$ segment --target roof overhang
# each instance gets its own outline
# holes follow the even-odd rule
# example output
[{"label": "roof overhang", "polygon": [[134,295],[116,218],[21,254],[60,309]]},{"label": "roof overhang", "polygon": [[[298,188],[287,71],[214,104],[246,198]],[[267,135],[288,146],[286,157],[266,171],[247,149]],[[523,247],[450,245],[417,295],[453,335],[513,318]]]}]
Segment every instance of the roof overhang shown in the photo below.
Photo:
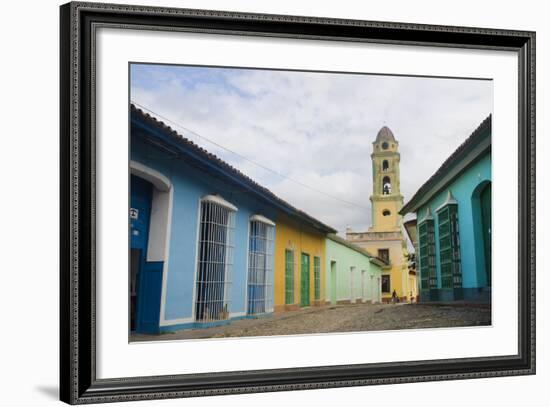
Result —
[{"label": "roof overhang", "polygon": [[399,212],[402,215],[412,212],[417,212],[417,210],[426,204],[437,194],[443,190],[463,173],[467,169],[491,151],[491,116],[489,116],[466,142],[452,155],[447,160],[425,184],[421,186],[410,201],[405,204]]},{"label": "roof overhang", "polygon": [[294,207],[278,197],[266,188],[261,186],[217,157],[191,142],[185,139],[163,123],[147,115],[132,105],[131,124],[138,129],[141,136],[163,149],[184,157],[189,164],[206,171],[213,176],[230,182],[249,192],[255,197],[306,225],[324,234],[337,232],[335,229],[310,216],[306,213]]},{"label": "roof overhang", "polygon": [[377,257],[370,257],[370,262],[384,269],[389,268],[390,265],[388,263],[381,259]]}]

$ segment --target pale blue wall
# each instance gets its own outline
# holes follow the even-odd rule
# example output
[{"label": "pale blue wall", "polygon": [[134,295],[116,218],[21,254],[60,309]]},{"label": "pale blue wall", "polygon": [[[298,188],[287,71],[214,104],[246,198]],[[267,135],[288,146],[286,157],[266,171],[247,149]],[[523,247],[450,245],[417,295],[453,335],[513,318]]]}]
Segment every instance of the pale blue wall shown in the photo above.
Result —
[{"label": "pale blue wall", "polygon": [[434,216],[435,228],[436,262],[438,282],[438,288],[441,288],[439,249],[438,219],[436,210],[445,202],[449,189],[458,203],[458,208],[460,243],[461,264],[463,283],[463,288],[471,288],[484,287],[486,282],[483,258],[483,241],[475,236],[474,230],[475,226],[475,215],[472,206],[472,197],[477,187],[491,181],[491,153],[489,152],[467,169],[441,192],[437,194],[425,205],[416,212],[419,225],[425,216],[428,206]]},{"label": "pale blue wall", "polygon": [[198,220],[200,197],[211,194],[218,194],[238,208],[236,215],[234,266],[232,277],[230,313],[246,313],[246,297],[249,219],[251,215],[260,214],[275,220],[275,214],[271,208],[251,198],[240,190],[186,164],[183,159],[173,157],[134,137],[131,143],[131,159],[158,171],[171,180],[173,187],[173,198],[171,230],[166,291],[165,320],[193,318],[193,290],[195,282]]}]

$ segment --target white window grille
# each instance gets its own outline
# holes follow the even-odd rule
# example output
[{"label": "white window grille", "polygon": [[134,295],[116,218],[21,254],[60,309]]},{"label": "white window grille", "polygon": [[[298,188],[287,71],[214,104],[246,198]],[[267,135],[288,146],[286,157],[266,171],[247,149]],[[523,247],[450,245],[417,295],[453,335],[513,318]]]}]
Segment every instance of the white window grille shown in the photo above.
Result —
[{"label": "white window grille", "polygon": [[204,322],[228,319],[229,315],[234,249],[235,212],[238,209],[218,196],[207,196],[201,200],[199,234],[198,260],[196,286],[195,320]]},{"label": "white window grille", "polygon": [[247,313],[250,315],[260,314],[273,311],[274,248],[275,228],[275,224],[268,219],[260,215],[255,215],[250,218],[248,277],[248,283],[247,294],[248,298]]}]

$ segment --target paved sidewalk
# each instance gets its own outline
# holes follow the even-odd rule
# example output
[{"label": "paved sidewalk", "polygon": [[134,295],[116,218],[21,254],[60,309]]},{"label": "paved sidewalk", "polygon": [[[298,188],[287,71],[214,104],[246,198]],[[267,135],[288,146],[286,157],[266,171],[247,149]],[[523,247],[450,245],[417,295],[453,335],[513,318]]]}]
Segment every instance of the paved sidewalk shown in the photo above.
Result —
[{"label": "paved sidewalk", "polygon": [[275,314],[271,316],[234,321],[228,325],[203,329],[182,330],[177,332],[155,335],[134,334],[131,338],[131,342],[138,341],[171,340],[232,337],[284,335],[339,332],[369,331],[384,330],[474,326],[491,325],[491,311],[490,306],[482,304],[461,303],[409,304],[359,304],[313,307],[287,312]]}]

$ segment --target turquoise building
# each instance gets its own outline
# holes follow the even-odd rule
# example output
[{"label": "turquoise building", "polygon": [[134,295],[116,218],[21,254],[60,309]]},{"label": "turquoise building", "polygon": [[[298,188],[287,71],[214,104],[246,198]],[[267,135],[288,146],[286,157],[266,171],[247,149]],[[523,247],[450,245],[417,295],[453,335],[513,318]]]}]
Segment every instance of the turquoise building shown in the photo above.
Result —
[{"label": "turquoise building", "polygon": [[333,234],[328,234],[326,240],[326,281],[325,285],[326,293],[326,302],[330,304],[373,303],[381,302],[381,285],[382,269],[390,266],[382,259],[370,255],[367,251],[352,243]]},{"label": "turquoise building", "polygon": [[458,300],[490,302],[491,294],[491,124],[490,115],[478,127],[419,189],[408,203],[404,205],[400,212],[403,216],[409,213],[415,213],[417,222],[417,241],[413,243],[417,251],[417,268],[420,277],[419,282],[420,301],[451,301]]}]

